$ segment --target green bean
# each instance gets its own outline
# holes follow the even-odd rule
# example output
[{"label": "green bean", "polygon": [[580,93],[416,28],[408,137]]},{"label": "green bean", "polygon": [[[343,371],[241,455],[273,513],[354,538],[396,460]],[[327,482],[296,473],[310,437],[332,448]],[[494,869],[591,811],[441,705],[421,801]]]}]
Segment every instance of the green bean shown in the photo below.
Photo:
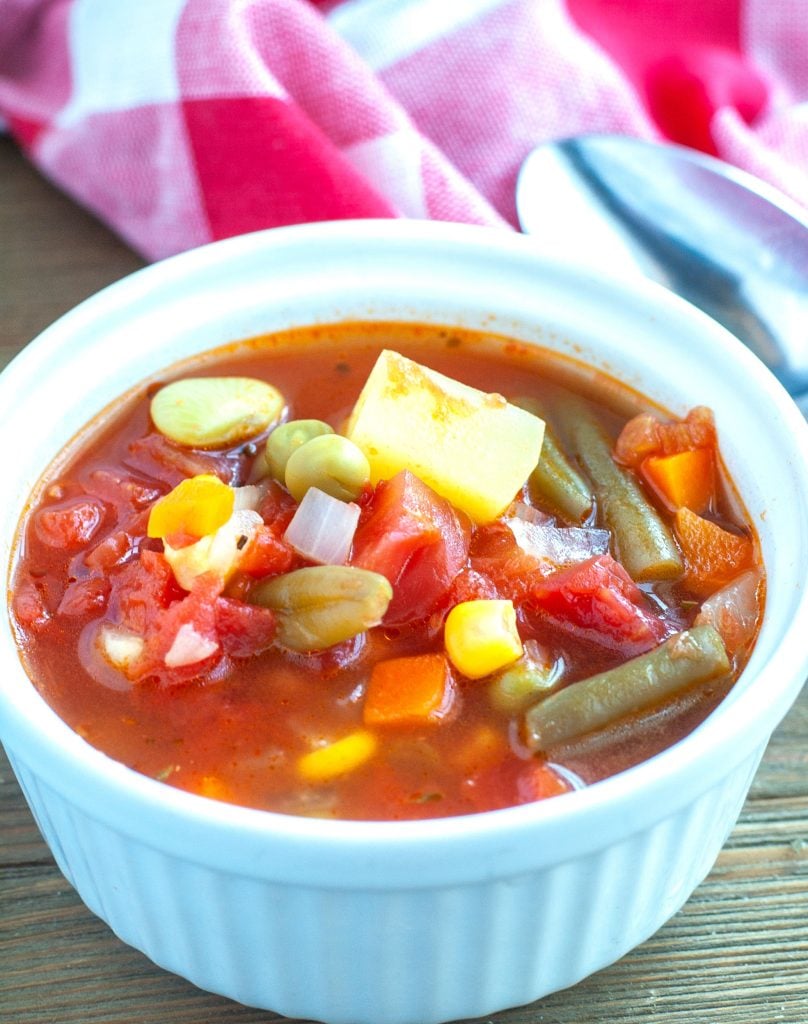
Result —
[{"label": "green bean", "polygon": [[673,695],[726,674],[730,667],[726,651],[720,636],[712,626],[700,625],[675,635],[653,650],[613,669],[574,683],[530,708],[525,715],[527,744],[536,751],[544,751],[616,722],[630,714],[649,710]]},{"label": "green bean", "polygon": [[576,455],[593,481],[600,511],[605,525],[613,534],[616,556],[634,580],[671,579],[681,576],[683,569],[682,560],[671,533],[657,512],[644,495],[632,474],[616,464],[612,456],[612,447],[608,436],[589,410],[579,403],[569,400],[559,410],[565,430]]},{"label": "green bean", "polygon": [[284,483],[287,463],[293,452],[312,439],[319,436],[333,434],[333,428],[323,421],[312,419],[290,420],[274,429],[266,441],[264,459],[270,473],[279,483]]},{"label": "green bean", "polygon": [[534,641],[528,640],[524,646],[524,654],[518,661],[496,673],[488,685],[488,695],[491,705],[497,710],[506,714],[514,714],[519,713],[542,697],[548,696],[559,688],[562,680],[563,662],[559,659],[550,658],[549,653]]},{"label": "green bean", "polygon": [[286,465],[285,478],[286,487],[297,501],[301,501],[310,487],[316,487],[333,497],[348,502],[356,499],[370,479],[370,466],[367,458],[360,448],[346,437],[332,433],[313,438],[292,452]]},{"label": "green bean", "polygon": [[538,464],[529,478],[528,485],[538,504],[548,503],[551,511],[560,513],[564,518],[579,524],[586,520],[592,510],[594,500],[590,488],[566,457],[553,432],[546,426],[541,456]]},{"label": "green bean", "polygon": [[[589,486],[567,457],[549,423],[545,422],[545,430],[540,459],[528,480],[528,487],[534,502],[549,511],[575,523],[582,523],[590,514],[594,503],[594,499]],[[546,421],[547,417],[541,403],[532,397],[519,397],[511,400],[513,404]]]},{"label": "green bean", "polygon": [[326,565],[308,567],[275,577],[257,586],[250,595],[251,602],[273,610],[277,617],[277,633],[280,643],[295,651],[322,650],[353,637],[379,623],[384,616],[392,596],[392,588],[386,578],[377,573],[355,567]]}]

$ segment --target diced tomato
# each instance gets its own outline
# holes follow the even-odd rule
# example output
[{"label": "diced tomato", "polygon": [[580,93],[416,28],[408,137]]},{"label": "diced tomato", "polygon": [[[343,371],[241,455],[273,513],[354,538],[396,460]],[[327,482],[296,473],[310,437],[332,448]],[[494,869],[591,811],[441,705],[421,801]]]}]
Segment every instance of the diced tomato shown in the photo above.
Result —
[{"label": "diced tomato", "polygon": [[24,578],[16,585],[13,597],[13,611],[20,626],[37,631],[45,627],[51,621],[51,614],[48,608],[44,595],[31,578]]},{"label": "diced tomato", "polygon": [[668,455],[701,448],[716,449],[717,439],[713,415],[709,408],[700,406],[691,409],[683,421],[665,422],[650,414],[640,414],[629,421],[622,430],[615,445],[615,459],[622,464],[636,468],[649,456]]},{"label": "diced tomato", "polygon": [[85,485],[88,492],[115,506],[140,511],[144,509],[167,491],[167,485],[157,480],[147,480],[131,474],[125,474],[120,468],[104,467],[93,470],[86,478]]},{"label": "diced tomato", "polygon": [[362,517],[354,539],[352,563],[356,565],[383,574],[394,585],[408,561],[417,550],[437,542],[440,537],[440,523],[433,515],[433,499],[435,505],[443,500],[409,471],[405,469],[390,480],[379,484]]},{"label": "diced tomato", "polygon": [[249,657],[267,649],[274,640],[276,625],[274,613],[268,609],[219,596],[216,602],[215,613],[216,628],[223,650],[232,657]]},{"label": "diced tomato", "polygon": [[189,477],[204,474],[215,474],[226,483],[233,485],[240,483],[243,460],[236,455],[228,456],[182,448],[158,433],[153,433],[130,442],[126,462],[133,468],[148,476],[172,487]]},{"label": "diced tomato", "polygon": [[531,589],[534,580],[542,577],[539,560],[527,553],[519,546],[512,531],[501,522],[480,527],[475,531],[470,550],[470,562],[473,569],[489,580],[496,590],[495,596],[519,602]]},{"label": "diced tomato", "polygon": [[112,590],[110,601],[113,612],[121,623],[141,635],[145,634],[149,626],[175,601],[183,597],[185,593],[176,582],[169,564],[160,553],[142,549],[137,560],[128,563],[111,578]]},{"label": "diced tomato", "polygon": [[441,604],[445,603],[448,608],[466,601],[479,600],[495,600],[499,598],[499,591],[493,580],[485,574],[473,568],[467,567],[460,571],[453,581],[445,599]]},{"label": "diced tomato", "polygon": [[101,526],[105,517],[105,506],[96,499],[85,497],[77,497],[59,503],[41,508],[37,511],[33,519],[35,532],[38,539],[51,548],[73,551],[77,551],[86,546]]},{"label": "diced tomato", "polygon": [[524,761],[507,754],[495,762],[486,765],[468,776],[464,783],[464,790],[474,806],[480,810],[495,809],[533,802],[553,797],[569,791],[572,787],[565,779],[546,763],[535,760]]},{"label": "diced tomato", "polygon": [[384,621],[392,626],[427,616],[446,592],[457,574],[467,563],[471,529],[469,521],[407,469],[379,485],[362,518],[354,539],[352,564],[384,575],[393,586],[394,595]]},{"label": "diced tomato", "polygon": [[428,615],[447,591],[456,575],[466,563],[468,552],[468,533],[463,527],[459,518],[453,511],[452,518],[447,519],[445,529],[438,543],[426,546],[415,553],[402,571],[394,588],[394,595],[385,617],[385,622],[392,625],[405,623]]},{"label": "diced tomato", "polygon": [[619,650],[624,657],[633,657],[654,647],[672,631],[668,624],[645,606],[644,596],[623,567],[609,555],[601,555],[535,580],[525,602],[526,611],[535,611],[563,631],[611,650]]},{"label": "diced tomato", "polygon": [[358,505],[361,509],[365,509],[370,503],[373,497],[375,489],[370,482],[366,482],[363,486],[358,496],[354,499],[354,503]]},{"label": "diced tomato", "polygon": [[249,577],[237,571],[226,584],[222,595],[235,600],[244,602],[248,601],[255,582],[254,578]]},{"label": "diced tomato", "polygon": [[84,564],[93,571],[106,572],[123,562],[137,550],[137,542],[127,531],[117,530],[109,534],[87,553],[84,557]]},{"label": "diced tomato", "polygon": [[446,592],[433,609],[428,622],[425,626],[425,636],[433,636],[440,632],[447,614],[455,605],[466,601],[479,600],[495,600],[499,598],[499,592],[493,581],[484,574],[467,566],[459,572]]},{"label": "diced tomato", "polygon": [[[200,575],[190,593],[172,589],[165,581],[162,557],[151,552],[144,552],[146,564],[136,563],[119,575],[127,577],[115,592],[116,611],[122,624],[138,633],[145,642],[144,653],[130,673],[135,681],[154,680],[166,687],[187,683],[209,674],[223,655],[239,658],[256,655],[270,646],[275,636],[275,615],[269,610],[220,596],[221,582],[214,574]],[[148,610],[142,605],[150,598],[153,604]]]},{"label": "diced tomato", "polygon": [[100,577],[91,577],[81,580],[77,580],[68,585],[63,595],[57,610],[58,615],[73,617],[78,617],[102,611],[106,606],[110,591],[110,584],[108,580]]},{"label": "diced tomato", "polygon": [[297,502],[277,481],[271,480],[259,506],[258,511],[267,526],[279,537],[283,535],[297,508]]},{"label": "diced tomato", "polygon": [[259,526],[243,553],[239,565],[239,571],[256,579],[287,572],[291,569],[297,557],[295,552],[286,542],[279,538],[270,526]]},{"label": "diced tomato", "polygon": [[[217,630],[217,606],[219,583],[212,574],[198,578],[198,587],[159,613],[149,625],[145,634],[146,648],[138,676],[158,678],[163,684],[172,685],[190,681],[209,671],[222,655],[222,649]],[[200,656],[189,655],[189,660],[178,664],[167,664],[166,659],[177,655],[178,645],[184,640],[184,650],[196,643],[201,652]]]}]

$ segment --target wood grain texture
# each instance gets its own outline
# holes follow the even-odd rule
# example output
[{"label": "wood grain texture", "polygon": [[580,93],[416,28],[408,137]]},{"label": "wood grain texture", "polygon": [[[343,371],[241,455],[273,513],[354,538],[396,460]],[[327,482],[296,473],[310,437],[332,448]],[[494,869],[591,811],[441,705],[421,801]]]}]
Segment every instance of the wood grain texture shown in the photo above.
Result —
[{"label": "wood grain texture", "polygon": [[[802,1024],[808,1023],[808,695],[806,691],[773,737],[740,820],[713,871],[682,910],[650,940],[616,964],[572,988],[528,1006],[503,1012],[490,1019],[496,1024]],[[261,1024],[281,1018],[212,996],[155,967],[140,954],[122,944],[81,902],[59,873],[38,832],[4,756],[0,752],[0,1024]],[[141,266],[141,261],[88,215],[36,175],[8,140],[0,140],[0,361],[5,361],[56,316],[102,286]]]},{"label": "wood grain texture", "polygon": [[143,261],[113,236],[89,214],[56,190],[29,167],[8,139],[0,137],[0,365],[4,365],[25,343],[78,302],[115,280],[143,266]]}]

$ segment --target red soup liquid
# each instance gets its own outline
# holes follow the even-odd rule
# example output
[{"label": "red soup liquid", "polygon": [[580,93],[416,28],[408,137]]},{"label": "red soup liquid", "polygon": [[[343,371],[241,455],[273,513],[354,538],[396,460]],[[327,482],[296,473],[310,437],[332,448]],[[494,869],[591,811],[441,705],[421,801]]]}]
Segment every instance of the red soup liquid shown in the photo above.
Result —
[{"label": "red soup liquid", "polygon": [[[391,608],[380,623],[324,650],[291,650],[278,641],[276,615],[254,600],[262,584],[311,564],[284,538],[298,505],[280,481],[267,479],[262,455],[266,434],[217,451],[186,448],[159,434],[150,418],[150,398],[164,382],[147,383],[98,420],[42,483],[22,523],[12,578],[14,624],[24,665],[41,695],[84,740],[144,775],[204,796],[281,813],[359,819],[413,819],[480,812],[560,795],[631,766],[678,741],[704,719],[732,686],[749,655],[762,609],[764,579],[756,539],[723,469],[707,411],[674,422],[625,386],[569,361],[500,337],[447,328],[378,323],[338,325],[253,339],[167,371],[164,381],[191,376],[248,376],[271,382],[286,398],[285,420],[317,418],[340,432],[381,349],[390,349],[475,388],[527,405],[537,401],[563,452],[595,497],[578,521],[557,507],[531,476],[500,520],[477,526],[410,474],[362,489],[351,563],[370,564],[393,584]],[[714,623],[726,643],[730,670],[542,749],[529,737],[528,709],[543,697],[502,696],[502,671],[469,679],[446,658],[444,624],[453,606],[473,600],[510,600],[523,649],[543,663],[548,693],[562,691],[647,653],[701,620]],[[161,538],[146,535],[151,507],[185,478],[211,474],[233,487],[254,483],[253,503],[263,523],[230,578],[186,590],[174,579]],[[564,411],[575,405],[608,437],[614,461],[660,517],[682,557],[682,571],[634,581],[621,563],[620,543],[608,531],[608,494],[594,480],[566,436]],[[121,628],[158,655],[131,670],[107,659],[97,639],[103,627]],[[543,536],[594,545],[550,560],[533,556],[509,525],[515,519]],[[203,656],[190,664],[162,656],[183,625],[209,642]],[[397,717],[384,709],[401,695],[368,694],[376,671],[415,708]],[[177,548],[196,537],[171,537]]]}]

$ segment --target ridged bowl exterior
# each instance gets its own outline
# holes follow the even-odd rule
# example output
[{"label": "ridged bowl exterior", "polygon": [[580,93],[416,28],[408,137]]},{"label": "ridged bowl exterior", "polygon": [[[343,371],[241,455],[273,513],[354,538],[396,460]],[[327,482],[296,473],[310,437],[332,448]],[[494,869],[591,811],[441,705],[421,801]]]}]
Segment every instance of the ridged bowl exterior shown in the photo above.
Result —
[{"label": "ridged bowl exterior", "polygon": [[[483,1015],[534,1000],[610,964],[653,933],[681,906],[710,869],[738,814],[770,734],[798,693],[808,667],[805,567],[808,563],[808,429],[780,388],[751,355],[705,317],[652,286],[624,286],[543,261],[523,240],[458,227],[370,223],[285,229],[211,246],[143,272],[100,294],[53,326],[0,378],[9,489],[2,518],[2,559],[9,561],[16,524],[32,487],[59,446],[116,395],[174,360],[227,341],[298,324],[362,318],[428,320],[496,330],[579,356],[618,374],[678,412],[705,398],[716,410],[726,460],[759,531],[770,586],[763,628],[746,672],[717,713],[679,745],[622,775],[561,799],[481,815],[414,823],[317,822],[234,808],[175,790],[130,771],[89,747],[52,713],[24,676],[10,630],[0,635],[0,734],[25,795],[61,869],[86,902],[120,937],[161,965],[206,989],[286,1015],[343,1024],[422,1024]],[[50,411],[46,422],[32,419],[34,400]],[[71,381],[82,402],[69,401]]]},{"label": "ridged bowl exterior", "polygon": [[119,937],[157,963],[204,988],[254,1006],[288,1015],[345,1024],[435,1024],[460,1017],[475,1017],[525,1003],[572,984],[611,963],[646,939],[677,911],[709,871],[739,813],[762,753],[762,747],[717,785],[677,813],[661,817],[653,826],[540,873],[527,873],[471,884],[386,891],[291,885],[246,877],[168,855],[76,810],[15,758],[12,765],[59,867],[86,903]]}]

